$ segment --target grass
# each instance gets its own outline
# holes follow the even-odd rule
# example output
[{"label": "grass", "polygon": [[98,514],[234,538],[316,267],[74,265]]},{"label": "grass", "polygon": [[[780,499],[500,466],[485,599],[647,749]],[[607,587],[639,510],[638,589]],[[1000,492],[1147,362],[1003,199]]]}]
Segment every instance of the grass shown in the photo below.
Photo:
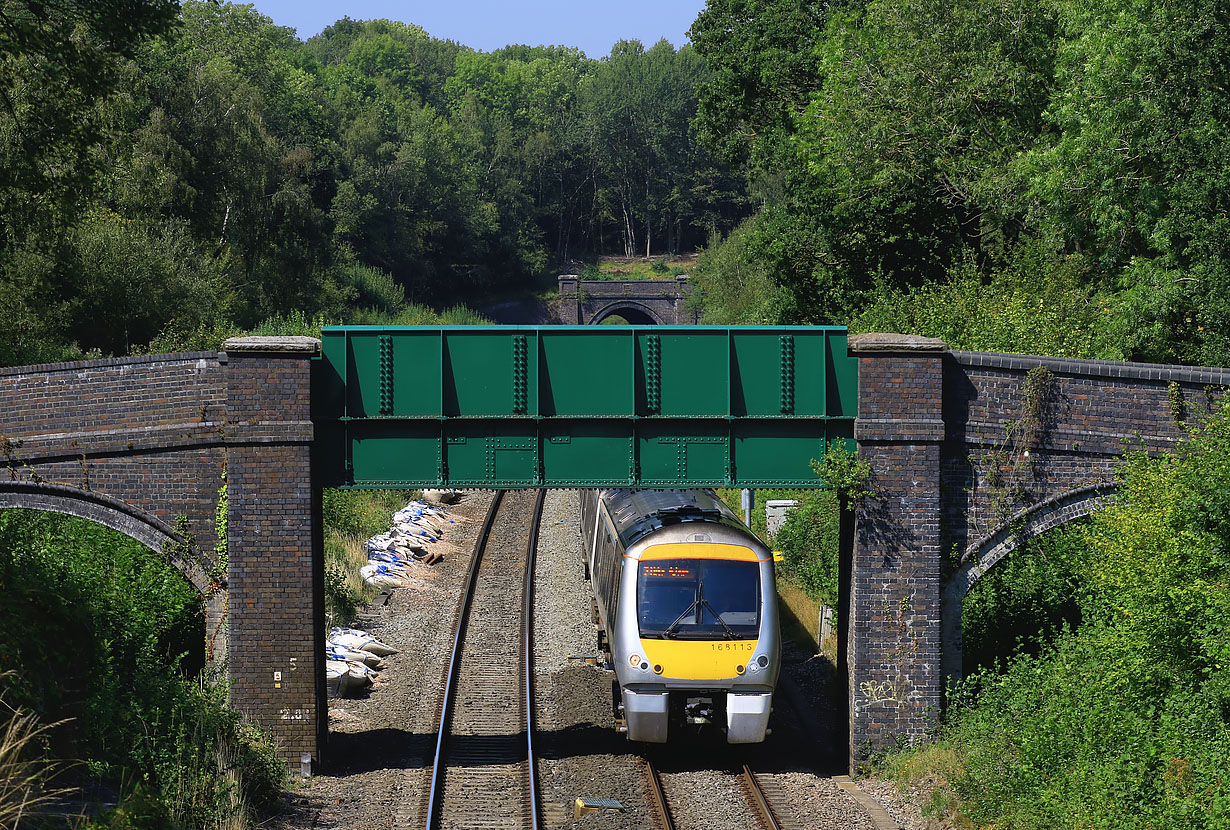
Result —
[{"label": "grass", "polygon": [[0,717],[4,719],[0,725],[0,827],[18,827],[25,816],[68,792],[63,790],[46,789],[46,785],[51,775],[51,764],[40,757],[39,746],[49,731],[59,724],[40,725],[36,716],[31,712],[11,707],[0,699],[0,704],[6,711]]},{"label": "grass", "polygon": [[[812,647],[819,652],[823,652],[835,661],[839,643],[833,635],[820,642],[820,604],[789,579],[779,576],[777,580],[777,605],[781,610],[790,612],[790,619],[801,628],[803,637],[796,637],[799,641]],[[787,626],[787,615],[782,613],[782,626]]]},{"label": "grass", "polygon": [[420,491],[394,490],[326,490],[324,496],[324,533],[326,621],[330,625],[344,625],[352,620],[357,609],[373,598],[380,590],[363,583],[359,570],[368,562],[364,542],[374,535],[388,531],[392,524],[392,514],[420,495]]},{"label": "grass", "polygon": [[800,643],[815,652],[819,651],[818,616],[814,610],[815,604],[802,590],[780,578],[777,584],[778,606],[783,639],[789,639]]},{"label": "grass", "polygon": [[686,256],[661,256],[648,258],[602,257],[593,263],[587,263],[580,271],[581,278],[585,280],[673,280],[676,276],[684,274],[694,266],[695,255]]},{"label": "grass", "polygon": [[966,767],[957,751],[945,744],[934,744],[921,747],[911,752],[889,755],[879,773],[896,782],[903,793],[909,788],[924,794],[922,813],[928,819],[938,820],[943,827],[959,830],[973,830],[975,826],[963,812],[963,802],[954,791],[953,783],[966,774]]}]

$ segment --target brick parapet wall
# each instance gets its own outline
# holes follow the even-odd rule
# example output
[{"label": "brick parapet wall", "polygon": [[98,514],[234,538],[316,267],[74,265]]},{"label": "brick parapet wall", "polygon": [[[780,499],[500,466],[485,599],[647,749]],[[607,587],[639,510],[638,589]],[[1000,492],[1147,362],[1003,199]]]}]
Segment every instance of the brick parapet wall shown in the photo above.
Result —
[{"label": "brick parapet wall", "polygon": [[[231,701],[277,736],[287,757],[297,764],[302,752],[318,757],[322,733],[323,679],[316,661],[323,648],[318,506],[311,475],[310,360],[318,344],[298,337],[290,344],[247,339],[230,343],[235,351],[151,356],[0,369],[0,447],[9,481],[0,487],[0,506],[53,510],[105,524],[157,549],[173,536],[177,518],[185,516],[195,548],[189,560],[175,563],[206,597],[206,650],[211,657],[226,660],[233,679]],[[224,473],[229,473],[229,574],[221,584],[211,577],[218,497]],[[231,647],[241,649],[227,655],[227,615]],[[280,688],[272,672],[282,672]]]},{"label": "brick parapet wall", "polygon": [[183,355],[160,355],[0,369],[0,447],[10,480],[41,482],[110,494],[172,526],[179,515],[188,518],[189,532],[210,551],[215,533],[215,511],[224,459],[220,430],[225,396],[223,369],[225,357],[215,352]]},{"label": "brick parapet wall", "polygon": [[[1173,448],[1186,434],[1173,409],[1177,402],[1185,419],[1194,421],[1215,409],[1230,378],[1230,369],[1058,359],[982,353],[952,352],[946,364],[944,390],[945,451],[942,466],[945,513],[945,544],[962,552],[979,537],[990,532],[1012,512],[1077,488],[1112,482],[1120,459],[1127,450],[1140,450],[1154,454]],[[990,452],[1014,447],[1005,439],[1010,425],[1023,419],[1027,373],[1041,365],[1053,373],[1054,387],[1041,406],[1039,427],[1027,458],[1020,454],[1006,459],[1016,467],[1023,498],[1005,505],[985,479]]]},{"label": "brick parapet wall", "polygon": [[[950,585],[945,608],[940,605],[944,571],[970,544],[992,544],[999,559],[1020,541],[1000,539],[1005,521],[1021,515],[1029,533],[1043,532],[1102,505],[1125,450],[1159,453],[1175,446],[1186,434],[1181,420],[1194,421],[1217,408],[1230,380],[1230,370],[948,351],[941,341],[895,335],[863,335],[851,339],[850,350],[859,359],[859,408],[855,428],[861,457],[872,466],[871,496],[858,505],[851,573],[849,630],[846,643],[852,761],[927,732],[940,709],[943,678],[940,666],[959,667],[959,599]],[[1005,439],[1025,417],[1028,372],[1040,366],[1050,370],[1054,382],[1039,411],[1031,446]],[[973,563],[962,566],[963,589],[988,570]],[[989,483],[993,466],[1013,489]]]}]

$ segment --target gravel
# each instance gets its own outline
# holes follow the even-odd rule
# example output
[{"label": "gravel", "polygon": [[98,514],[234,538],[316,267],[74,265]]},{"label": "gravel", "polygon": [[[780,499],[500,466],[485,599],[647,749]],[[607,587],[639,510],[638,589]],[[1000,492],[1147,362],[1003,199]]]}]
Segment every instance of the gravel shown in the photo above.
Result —
[{"label": "gravel", "polygon": [[[537,743],[542,814],[547,827],[620,828],[651,828],[655,825],[648,810],[641,766],[632,744],[614,731],[611,710],[611,679],[614,674],[568,657],[594,654],[597,650],[596,632],[591,619],[589,584],[584,580],[583,548],[579,525],[579,494],[575,491],[551,491],[544,502],[535,572],[535,628]],[[601,811],[573,820],[573,808],[576,798],[614,799],[625,806],[625,812]]]},{"label": "gravel", "polygon": [[881,779],[869,778],[859,780],[859,786],[883,806],[903,830],[931,830],[942,826],[939,822],[922,817],[920,806],[924,801],[926,794],[922,788],[902,789],[897,783]]}]

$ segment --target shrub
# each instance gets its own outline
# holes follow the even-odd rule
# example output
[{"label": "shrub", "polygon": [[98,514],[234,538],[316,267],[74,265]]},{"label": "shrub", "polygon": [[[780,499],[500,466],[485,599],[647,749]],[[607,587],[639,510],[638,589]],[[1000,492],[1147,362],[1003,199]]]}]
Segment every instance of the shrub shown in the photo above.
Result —
[{"label": "shrub", "polygon": [[836,607],[838,598],[839,506],[836,494],[830,491],[813,491],[801,496],[798,507],[788,513],[783,524],[773,541],[774,547],[782,553],[784,560],[779,566],[781,573],[804,589],[812,598],[831,607]]}]

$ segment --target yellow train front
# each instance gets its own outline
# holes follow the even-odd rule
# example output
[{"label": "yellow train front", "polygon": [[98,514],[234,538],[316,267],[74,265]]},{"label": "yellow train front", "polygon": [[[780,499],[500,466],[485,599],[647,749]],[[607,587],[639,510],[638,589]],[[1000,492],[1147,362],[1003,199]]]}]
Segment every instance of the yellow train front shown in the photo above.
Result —
[{"label": "yellow train front", "polygon": [[618,727],[632,740],[665,743],[672,728],[692,730],[705,727],[724,729],[728,743],[763,742],[780,665],[780,643],[772,553],[711,490],[616,490],[583,491],[581,500],[587,576],[590,580],[600,645],[618,677],[613,700]]}]

